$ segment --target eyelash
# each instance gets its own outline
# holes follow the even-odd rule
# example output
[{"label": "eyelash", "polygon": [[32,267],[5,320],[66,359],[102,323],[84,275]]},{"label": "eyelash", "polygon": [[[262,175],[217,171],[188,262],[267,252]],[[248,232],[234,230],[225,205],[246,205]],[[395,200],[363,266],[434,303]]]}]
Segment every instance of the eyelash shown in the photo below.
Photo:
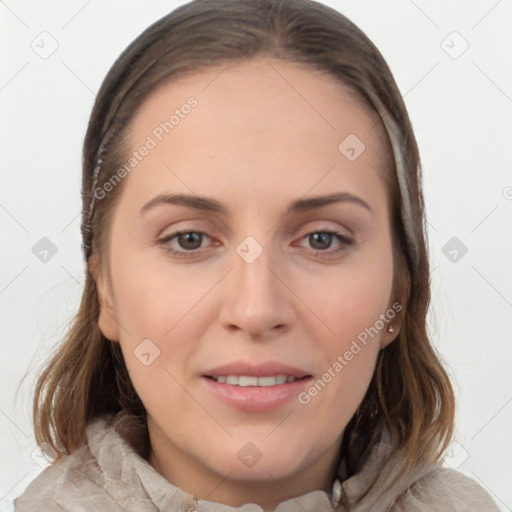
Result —
[{"label": "eyelash", "polygon": [[[158,241],[165,251],[175,256],[182,258],[187,258],[196,256],[200,251],[202,249],[198,249],[187,251],[182,251],[170,248],[167,244],[176,237],[182,234],[188,234],[192,233],[204,235],[210,238],[205,232],[197,230],[190,230],[185,229],[181,230],[178,230]],[[338,239],[342,245],[338,249],[332,250],[327,249],[323,250],[312,250],[316,253],[323,254],[327,257],[337,256],[337,255],[347,251],[354,244],[353,240],[336,231],[328,230],[315,230],[309,232],[302,236],[301,240],[309,236],[310,235],[319,233],[332,235],[338,238]]]}]

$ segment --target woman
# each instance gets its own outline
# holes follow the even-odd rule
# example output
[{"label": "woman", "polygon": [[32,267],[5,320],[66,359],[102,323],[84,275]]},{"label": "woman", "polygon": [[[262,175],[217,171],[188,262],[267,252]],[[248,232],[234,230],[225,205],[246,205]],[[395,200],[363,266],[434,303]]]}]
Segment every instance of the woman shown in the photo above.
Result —
[{"label": "woman", "polygon": [[216,1],[187,3],[151,26],[124,51],[108,74],[96,99],[84,145],[82,237],[87,270],[81,306],[67,337],[38,380],[34,405],[35,434],[40,446],[56,459],[15,502],[16,510],[124,510],[275,511],[497,510],[489,495],[472,480],[439,464],[451,439],[454,414],[453,388],[425,333],[430,294],[419,155],[409,119],[397,87],[383,57],[361,31],[339,13],[309,0]]}]

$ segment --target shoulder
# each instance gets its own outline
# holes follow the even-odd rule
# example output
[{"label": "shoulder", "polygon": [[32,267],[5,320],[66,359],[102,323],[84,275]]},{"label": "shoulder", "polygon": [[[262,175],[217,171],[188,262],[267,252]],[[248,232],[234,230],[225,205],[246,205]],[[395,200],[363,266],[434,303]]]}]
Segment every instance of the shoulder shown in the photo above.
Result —
[{"label": "shoulder", "polygon": [[[82,447],[54,462],[33,479],[20,496],[14,500],[15,512],[28,512],[44,510],[48,512],[52,512],[72,510],[78,512],[86,511],[94,509],[104,510],[121,511],[112,501],[105,487],[104,476],[96,458],[91,452],[90,446],[87,442]],[[104,421],[97,421],[92,428],[102,435],[101,430],[105,431]]]},{"label": "shoulder", "polygon": [[95,475],[100,471],[88,455],[88,446],[83,446],[82,448],[45,468],[35,479],[31,481],[22,494],[14,500],[15,512],[28,512],[44,510],[48,512],[58,512],[69,510],[80,512],[90,510],[93,505],[99,506],[106,503],[103,489],[97,484],[98,480]]},{"label": "shoulder", "polygon": [[478,511],[499,512],[498,508],[486,490],[471,478],[455,470],[442,467],[437,467],[412,484],[396,501],[391,512],[407,512],[411,511],[420,512],[435,511],[444,512],[448,510],[452,512],[474,512]]},{"label": "shoulder", "polygon": [[441,462],[425,459],[419,460],[411,467],[407,465],[407,451],[394,449],[394,444],[388,431],[384,428],[381,432],[375,435],[375,440],[370,444],[371,449],[359,472],[342,482],[342,497],[349,511],[360,512],[432,512],[499,512],[499,509],[489,494],[478,482],[453,469],[443,467]]}]

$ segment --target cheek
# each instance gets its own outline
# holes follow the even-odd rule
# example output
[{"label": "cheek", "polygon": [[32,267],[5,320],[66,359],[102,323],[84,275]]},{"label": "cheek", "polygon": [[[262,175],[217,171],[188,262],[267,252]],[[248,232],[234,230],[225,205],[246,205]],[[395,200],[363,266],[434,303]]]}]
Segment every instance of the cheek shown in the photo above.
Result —
[{"label": "cheek", "polygon": [[112,271],[116,286],[116,312],[119,320],[133,336],[163,339],[179,328],[181,324],[190,322],[200,309],[199,302],[208,292],[215,280],[203,277],[196,279],[180,265],[176,265],[173,270],[162,258],[158,263],[134,256],[118,258],[118,264]]},{"label": "cheek", "polygon": [[[378,350],[374,345],[360,346],[360,347],[334,355],[329,365],[325,367],[325,372],[317,377],[306,390],[299,395],[298,401],[311,431],[316,432],[320,420],[324,425],[324,435],[329,438],[333,438],[339,434],[352,418],[363,400],[373,375]],[[346,356],[350,353],[350,361]]]},{"label": "cheek", "polygon": [[323,322],[310,323],[311,335],[316,344],[316,350],[322,354],[322,370],[308,389],[299,398],[299,403],[308,408],[314,418],[331,418],[333,433],[339,425],[346,425],[362,401],[371,381],[380,347],[380,341],[388,324],[382,318],[387,318],[389,293],[391,289],[390,279],[375,280],[368,277],[360,278],[354,276],[340,281],[342,285],[335,287],[317,288],[314,298],[318,313]]},{"label": "cheek", "polygon": [[[134,256],[117,258],[118,265],[112,268],[113,279],[116,283],[116,312],[119,323],[126,328],[121,330],[121,345],[132,382],[148,410],[157,409],[172,396],[174,401],[178,400],[182,403],[183,388],[179,385],[189,377],[186,362],[191,360],[200,349],[201,344],[196,342],[204,336],[205,329],[212,319],[204,309],[209,297],[208,293],[219,279],[216,272],[186,272],[183,266],[177,265],[172,269],[163,257],[157,262]],[[193,408],[194,404],[184,401]]]},{"label": "cheek", "polygon": [[[382,258],[363,258],[331,267],[320,274],[303,275],[299,292],[310,308],[325,325],[329,341],[328,345],[342,350],[343,345],[374,325],[389,307],[392,289],[393,272],[392,267],[392,257],[387,258],[384,254]],[[333,344],[332,340],[340,340]]]},{"label": "cheek", "polygon": [[392,288],[392,255],[386,256],[386,251],[381,251],[382,257],[372,255],[359,258],[338,267],[331,267],[329,276],[311,276],[301,289],[302,296],[308,297],[308,304],[317,317],[309,322],[311,337],[316,340],[317,350],[322,354],[323,372],[305,394],[300,402],[304,404],[316,402],[315,407],[320,415],[337,414],[341,423],[348,421],[362,400],[373,375],[376,360],[380,347],[380,341],[395,312],[389,307]]},{"label": "cheek", "polygon": [[200,343],[193,343],[201,338],[202,324],[200,320],[201,304],[200,300],[212,285],[199,280],[192,282],[185,272],[179,267],[172,271],[167,267],[132,257],[119,259],[119,265],[116,270],[117,278],[116,296],[121,299],[116,302],[118,319],[126,329],[121,331],[121,345],[132,383],[149,413],[154,416],[160,418],[167,413],[164,404],[175,403],[180,404],[181,415],[196,414],[197,405],[193,400],[189,400],[183,386],[187,386],[185,370],[186,363],[198,349]]}]

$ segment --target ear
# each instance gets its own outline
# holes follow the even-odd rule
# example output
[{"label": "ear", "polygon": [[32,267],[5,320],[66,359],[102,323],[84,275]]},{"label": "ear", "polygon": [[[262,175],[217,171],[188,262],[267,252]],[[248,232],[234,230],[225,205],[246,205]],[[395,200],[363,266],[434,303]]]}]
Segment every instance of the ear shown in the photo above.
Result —
[{"label": "ear", "polygon": [[[384,329],[380,341],[380,348],[383,349],[386,347],[397,338],[400,330],[400,324],[400,321],[390,322]],[[393,326],[393,332],[388,332],[389,326]]]},{"label": "ear", "polygon": [[103,335],[111,341],[119,341],[119,328],[114,305],[109,287],[101,272],[97,254],[92,254],[89,259],[89,268],[97,289],[97,298],[99,306],[99,310],[98,325]]},{"label": "ear", "polygon": [[[401,328],[402,322],[402,314],[397,314],[391,319],[390,319],[383,329],[383,331],[380,340],[380,348],[383,349],[386,347],[398,337]],[[394,310],[394,306],[389,306],[388,310]],[[399,304],[399,302],[395,300],[394,305]],[[401,306],[398,311],[402,310]],[[392,329],[391,333],[389,329]]]}]

